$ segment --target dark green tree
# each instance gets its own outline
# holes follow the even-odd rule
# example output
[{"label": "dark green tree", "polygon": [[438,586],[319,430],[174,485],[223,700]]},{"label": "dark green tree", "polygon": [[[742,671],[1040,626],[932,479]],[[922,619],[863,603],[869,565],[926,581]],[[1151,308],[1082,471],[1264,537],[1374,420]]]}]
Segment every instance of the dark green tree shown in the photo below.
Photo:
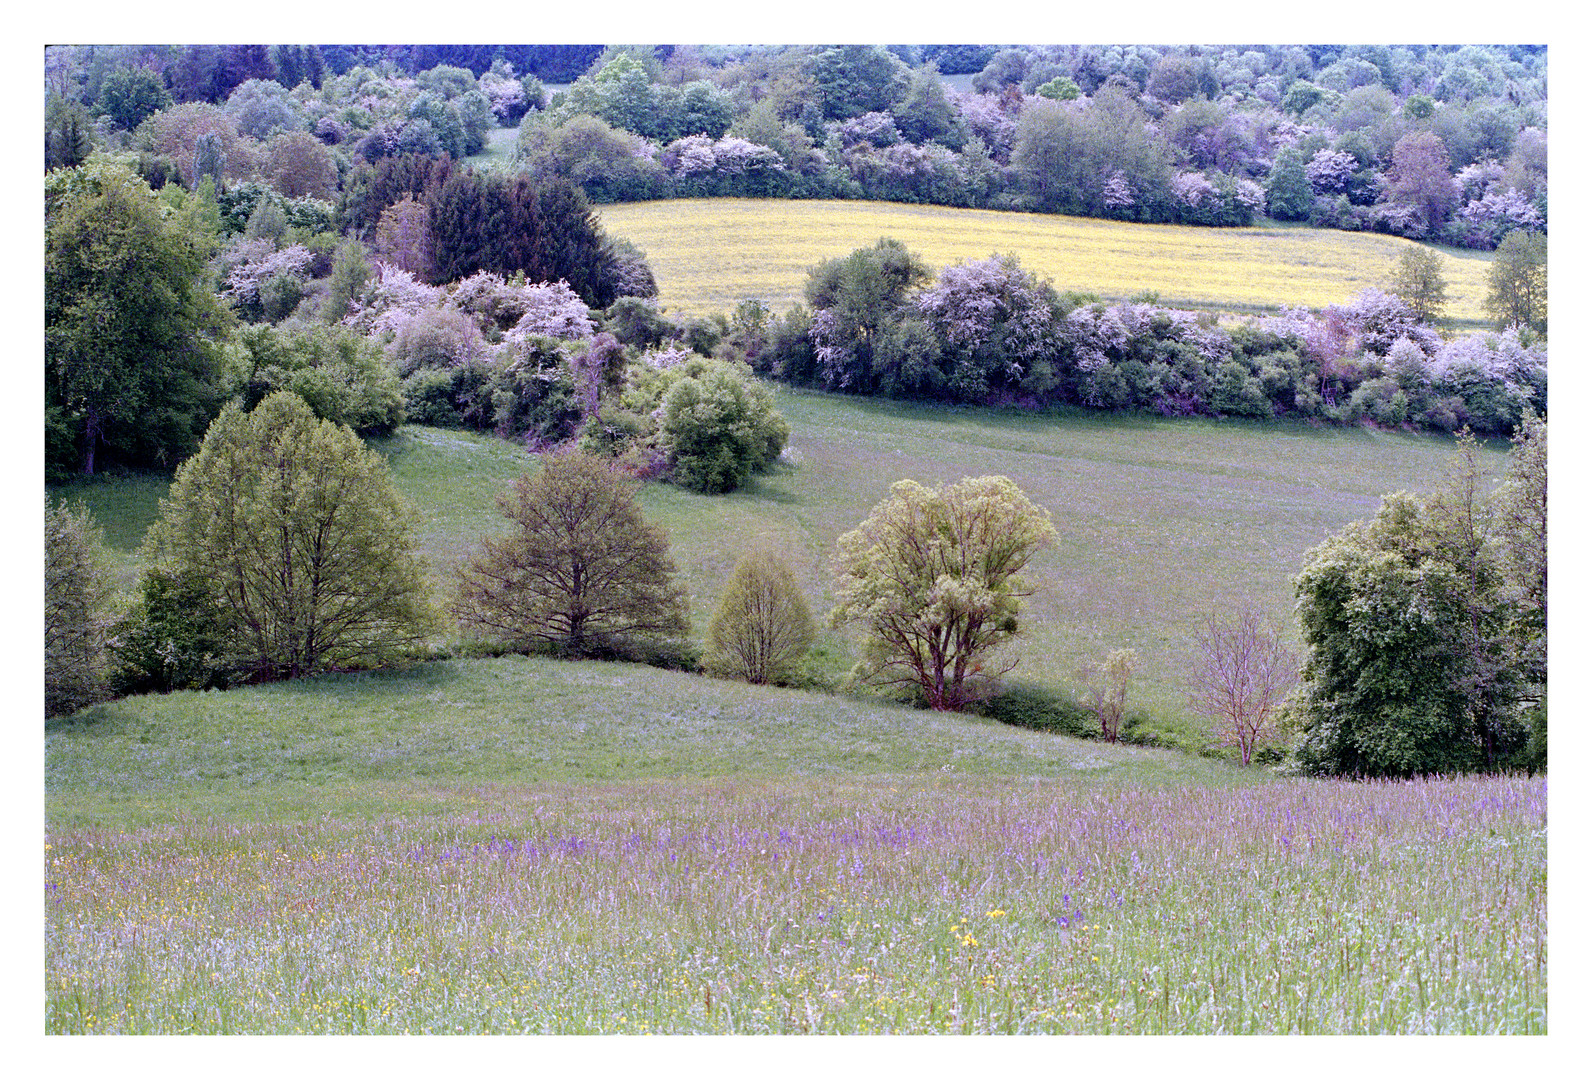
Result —
[{"label": "dark green tree", "polygon": [[172,97],[158,74],[143,67],[123,67],[110,74],[102,83],[96,109],[120,128],[130,131],[156,112],[173,104]]},{"label": "dark green tree", "polygon": [[140,182],[112,185],[64,205],[48,224],[46,247],[45,282],[46,409],[54,411],[57,430],[71,431],[72,444],[51,447],[56,466],[72,458],[86,474],[94,473],[100,449],[134,464],[170,464],[191,452],[219,406],[217,343],[226,330],[226,315],[203,281],[204,266],[197,239],[164,221],[148,187]]},{"label": "dark green tree", "polygon": [[819,94],[823,116],[830,120],[843,120],[868,112],[887,111],[906,96],[911,82],[910,68],[880,45],[843,45],[822,50],[813,57],[811,63],[812,78]]},{"label": "dark green tree", "polygon": [[876,356],[881,339],[899,322],[910,291],[930,280],[928,266],[896,239],[882,238],[871,247],[858,249],[842,259],[832,260],[812,269],[805,284],[806,299],[814,311],[811,330],[819,375],[825,387],[859,393],[874,392],[878,376]]},{"label": "dark green tree", "polygon": [[1278,220],[1293,221],[1303,220],[1309,216],[1313,198],[1313,191],[1302,154],[1297,148],[1289,147],[1279,152],[1265,184],[1268,214]]},{"label": "dark green tree", "polygon": [[93,123],[87,111],[81,103],[58,94],[51,94],[46,105],[45,120],[45,172],[60,168],[71,168],[82,164],[93,150],[92,137]]},{"label": "dark green tree", "polygon": [[1506,596],[1474,443],[1464,439],[1444,490],[1424,502],[1404,493],[1386,496],[1374,520],[1354,524],[1307,554],[1304,570],[1295,580],[1301,634],[1307,650],[1302,676],[1304,740],[1298,756],[1312,772],[1370,776],[1407,776],[1501,767],[1525,742],[1527,728],[1519,710],[1523,671],[1511,651],[1510,626],[1515,608]]}]

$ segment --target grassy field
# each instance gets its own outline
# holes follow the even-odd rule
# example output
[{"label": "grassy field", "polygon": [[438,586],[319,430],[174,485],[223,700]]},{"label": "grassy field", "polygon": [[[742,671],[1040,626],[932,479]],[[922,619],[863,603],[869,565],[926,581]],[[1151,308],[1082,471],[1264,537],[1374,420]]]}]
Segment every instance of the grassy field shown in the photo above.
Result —
[{"label": "grassy field", "polygon": [[[1291,625],[1291,585],[1306,550],[1349,522],[1370,517],[1387,490],[1433,491],[1453,444],[1446,438],[1304,425],[933,408],[774,389],[776,403],[793,428],[787,462],[730,497],[700,496],[668,485],[649,484],[641,495],[646,513],[668,530],[701,637],[722,583],[742,550],[760,541],[787,558],[820,616],[830,608],[828,560],[839,534],[856,526],[899,478],[934,484],[985,474],[1006,474],[1053,515],[1061,542],[1035,559],[1031,575],[1041,588],[1032,603],[1017,677],[1064,687],[1081,662],[1120,647],[1137,648],[1143,661],[1129,701],[1169,743],[1199,750],[1204,737],[1186,713],[1182,683],[1195,626],[1209,613],[1253,603],[1280,624]],[[389,457],[397,483],[421,512],[420,540],[440,596],[451,582],[451,567],[484,535],[503,529],[493,498],[533,461],[513,444],[467,433],[410,427],[376,445]],[[147,478],[72,486],[57,493],[84,500],[106,524],[118,580],[127,589],[135,582],[137,543],[157,512],[163,481]],[[851,644],[833,634],[826,636],[825,663],[839,677],[851,664]],[[1504,447],[1493,446],[1486,459],[1501,469]]]},{"label": "grassy field", "polygon": [[[1145,657],[1128,702],[1171,749],[1096,743],[868,698],[753,687],[639,666],[514,657],[434,661],[404,670],[116,701],[45,726],[44,1029],[50,1034],[326,1033],[1541,1033],[1546,1031],[1546,786],[1541,780],[1487,778],[1372,785],[1302,780],[1197,754],[1206,740],[1182,703],[1189,631],[1206,611],[1249,600],[1284,621],[1302,552],[1397,488],[1432,490],[1451,445],[1439,438],[1340,428],[921,407],[775,389],[793,433],[787,461],[740,493],[715,498],[650,484],[640,496],[648,516],[667,527],[700,631],[739,550],[760,539],[785,554],[817,611],[828,609],[827,553],[902,476],[930,483],[1004,472],[1053,513],[1061,540],[1031,567],[1038,583],[1019,675],[1059,687],[1081,659],[1129,644]],[[517,446],[474,434],[408,427],[378,445],[421,517],[420,538],[436,588],[479,536],[502,529],[492,497],[534,461]],[[72,485],[53,494],[86,501],[104,522],[118,581],[129,589],[165,480],[148,475]],[[829,634],[823,660],[836,676],[849,664],[850,643]]]},{"label": "grassy field", "polygon": [[[661,303],[673,312],[698,315],[732,311],[743,298],[758,298],[780,313],[801,299],[807,269],[888,236],[903,242],[935,269],[963,260],[1014,252],[1025,268],[1051,280],[1057,288],[1119,299],[1151,291],[1166,305],[1253,314],[1275,312],[1280,305],[1322,306],[1346,301],[1365,287],[1385,287],[1406,240],[1388,236],[1275,225],[1240,230],[1113,222],[1095,219],[875,202],[715,199],[609,205],[597,208],[607,232],[631,240],[646,253],[659,283]],[[1459,326],[1481,326],[1490,254],[1438,248],[1448,289],[1447,316]]]},{"label": "grassy field", "polygon": [[1546,1030],[1545,783],[1503,778],[1374,785],[1288,780],[1172,752],[1090,743],[892,706],[716,682],[634,666],[510,658],[428,664],[409,671],[113,702],[51,725],[46,732],[45,1031],[71,1033],[1539,1033]]}]

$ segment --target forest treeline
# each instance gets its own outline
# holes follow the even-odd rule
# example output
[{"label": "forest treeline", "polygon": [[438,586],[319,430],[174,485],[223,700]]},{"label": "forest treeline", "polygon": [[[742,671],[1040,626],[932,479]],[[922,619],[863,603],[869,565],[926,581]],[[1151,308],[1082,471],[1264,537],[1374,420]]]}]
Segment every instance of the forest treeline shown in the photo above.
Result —
[{"label": "forest treeline", "polygon": [[1338,229],[1369,230],[1469,247],[1494,248],[1511,230],[1547,230],[1546,48],[1538,46],[446,46],[276,46],[59,47],[47,50],[47,161],[74,165],[87,145],[135,152],[150,183],[193,178],[196,131],[220,140],[212,162],[224,183],[263,179],[292,195],[302,186],[329,200],[381,157],[410,153],[463,157],[481,152],[488,129],[518,124],[516,169],[574,183],[594,202],[701,196],[864,198],[1218,226],[1250,224],[1262,216]]}]

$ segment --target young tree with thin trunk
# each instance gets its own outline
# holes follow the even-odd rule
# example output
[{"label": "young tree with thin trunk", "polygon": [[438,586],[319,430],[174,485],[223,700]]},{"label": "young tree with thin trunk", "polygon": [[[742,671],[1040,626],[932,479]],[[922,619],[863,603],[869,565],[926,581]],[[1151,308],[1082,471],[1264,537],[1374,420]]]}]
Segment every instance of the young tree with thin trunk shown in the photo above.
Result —
[{"label": "young tree with thin trunk", "polygon": [[1298,679],[1299,658],[1254,609],[1245,609],[1228,621],[1213,614],[1195,635],[1196,650],[1194,666],[1189,676],[1189,695],[1191,706],[1211,723],[1211,730],[1222,745],[1237,747],[1242,765],[1249,765],[1255,752],[1275,739],[1279,709]]},{"label": "young tree with thin trunk", "polygon": [[1087,662],[1080,666],[1077,677],[1087,694],[1086,707],[1096,718],[1100,725],[1102,740],[1113,743],[1119,741],[1132,674],[1138,662],[1139,654],[1135,649],[1119,649],[1111,651],[1101,662]]},{"label": "young tree with thin trunk", "polygon": [[580,453],[548,455],[536,477],[521,477],[497,502],[514,528],[506,537],[483,539],[480,550],[457,568],[457,596],[450,608],[463,629],[525,649],[539,643],[552,644],[578,657],[636,638],[680,637],[689,632],[689,611],[683,589],[675,583],[667,536],[660,528],[645,521],[635,498],[635,485],[606,460]]},{"label": "young tree with thin trunk", "polygon": [[1446,285],[1441,273],[1441,259],[1436,252],[1426,247],[1410,244],[1403,249],[1391,285],[1391,292],[1402,299],[1421,322],[1433,323],[1440,319],[1445,301]]},{"label": "young tree with thin trunk", "polygon": [[703,662],[710,673],[742,679],[752,684],[764,684],[788,674],[811,647],[816,631],[811,611],[788,566],[770,551],[760,548],[741,557],[727,582],[708,630],[708,650]]}]

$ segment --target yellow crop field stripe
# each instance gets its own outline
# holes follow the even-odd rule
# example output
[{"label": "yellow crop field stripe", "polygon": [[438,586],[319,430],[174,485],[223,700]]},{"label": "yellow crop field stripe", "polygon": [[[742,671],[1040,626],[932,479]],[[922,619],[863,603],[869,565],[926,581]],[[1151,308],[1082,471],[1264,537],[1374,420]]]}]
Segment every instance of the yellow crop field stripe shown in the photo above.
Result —
[{"label": "yellow crop field stripe", "polygon": [[[1093,293],[1112,300],[1154,291],[1162,304],[1249,313],[1271,312],[1284,305],[1317,308],[1347,301],[1365,287],[1386,287],[1407,239],[1382,235],[1289,227],[1222,229],[1128,223],[1062,216],[861,201],[693,199],[598,206],[605,230],[645,250],[659,282],[660,302],[673,313],[701,315],[730,311],[743,299],[756,297],[780,313],[801,300],[807,269],[884,237],[896,238],[935,268],[996,253],[1015,253],[1025,268],[1051,280],[1059,290]],[[1446,316],[1462,324],[1481,324],[1490,254],[1439,249],[1448,286]]]}]

